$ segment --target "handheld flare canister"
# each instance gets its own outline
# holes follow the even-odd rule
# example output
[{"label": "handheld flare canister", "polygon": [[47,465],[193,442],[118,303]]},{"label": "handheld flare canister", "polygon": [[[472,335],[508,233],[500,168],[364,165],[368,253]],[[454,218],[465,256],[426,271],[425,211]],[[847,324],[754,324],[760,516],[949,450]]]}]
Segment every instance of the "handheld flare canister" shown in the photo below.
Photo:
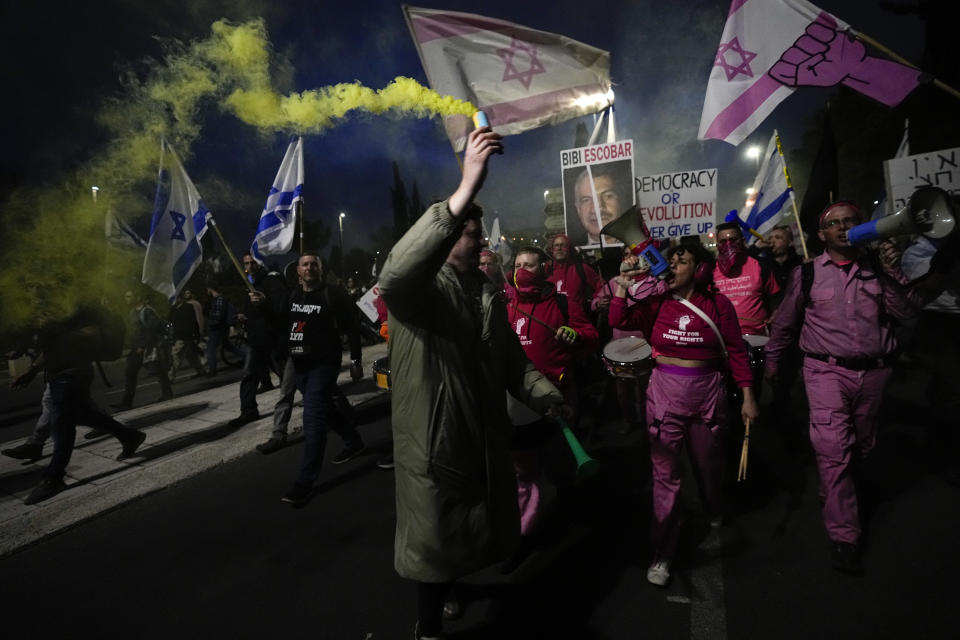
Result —
[{"label": "handheld flare canister", "polygon": [[490,126],[489,121],[486,115],[483,111],[477,111],[473,114],[472,119],[474,124],[477,129]]}]

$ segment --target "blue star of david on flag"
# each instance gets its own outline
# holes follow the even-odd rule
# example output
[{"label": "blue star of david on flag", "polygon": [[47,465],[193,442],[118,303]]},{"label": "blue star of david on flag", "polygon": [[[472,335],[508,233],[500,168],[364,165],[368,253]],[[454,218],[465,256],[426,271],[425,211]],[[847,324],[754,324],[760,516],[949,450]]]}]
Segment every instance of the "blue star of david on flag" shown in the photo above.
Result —
[{"label": "blue star of david on flag", "polygon": [[297,222],[296,203],[301,200],[304,178],[302,144],[302,138],[291,137],[280,167],[268,194],[251,247],[251,255],[262,264],[266,255],[283,255],[291,250]]},{"label": "blue star of david on flag", "polygon": [[172,302],[202,261],[201,240],[207,229],[207,221],[212,217],[172,148],[163,141],[160,167],[151,223],[150,237],[143,265],[142,282],[164,295]]},{"label": "blue star of david on flag", "polygon": [[183,227],[187,218],[184,214],[174,211],[170,211],[169,214],[173,223],[174,227],[171,233],[170,240],[179,240],[186,241],[186,239]]}]

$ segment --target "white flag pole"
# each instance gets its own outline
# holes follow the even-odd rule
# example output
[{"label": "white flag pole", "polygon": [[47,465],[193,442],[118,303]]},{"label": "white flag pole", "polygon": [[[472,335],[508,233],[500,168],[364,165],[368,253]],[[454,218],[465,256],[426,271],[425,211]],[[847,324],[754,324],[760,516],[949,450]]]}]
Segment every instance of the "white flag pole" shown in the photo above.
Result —
[{"label": "white flag pole", "polygon": [[600,112],[598,117],[597,117],[595,125],[588,142],[588,146],[595,144],[602,126],[607,110],[605,110]]}]

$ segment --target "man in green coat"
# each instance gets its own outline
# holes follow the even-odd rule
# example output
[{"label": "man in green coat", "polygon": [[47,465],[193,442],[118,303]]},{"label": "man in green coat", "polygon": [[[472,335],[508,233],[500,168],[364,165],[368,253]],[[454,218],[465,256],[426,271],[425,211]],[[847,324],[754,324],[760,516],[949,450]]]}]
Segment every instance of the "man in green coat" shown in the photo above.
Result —
[{"label": "man in green coat", "polygon": [[508,322],[505,307],[494,286],[478,268],[480,252],[486,244],[479,218],[482,213],[473,202],[485,179],[489,155],[503,151],[499,135],[484,127],[469,134],[461,183],[449,200],[432,205],[395,245],[382,268],[379,287],[389,312],[393,434],[395,462],[397,521],[395,544],[395,568],[401,576],[417,581],[419,605],[417,638],[434,637],[441,633],[443,601],[454,580],[507,557],[518,542],[520,529],[515,479],[509,448],[511,429],[506,412],[506,390],[541,413],[565,411],[562,394],[528,361]]}]

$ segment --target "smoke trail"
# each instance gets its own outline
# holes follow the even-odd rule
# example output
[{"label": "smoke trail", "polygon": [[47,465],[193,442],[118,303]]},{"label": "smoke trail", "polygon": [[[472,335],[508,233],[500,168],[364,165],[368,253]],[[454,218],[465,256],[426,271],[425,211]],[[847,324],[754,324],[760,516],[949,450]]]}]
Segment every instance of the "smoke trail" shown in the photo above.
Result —
[{"label": "smoke trail", "polygon": [[390,111],[418,117],[428,117],[460,114],[469,116],[477,109],[468,102],[441,95],[409,78],[399,77],[381,90],[373,90],[357,82],[341,84],[284,96],[279,95],[272,89],[268,71],[269,45],[261,24],[249,23],[233,28],[220,21],[214,25],[215,40],[211,45],[209,54],[225,73],[236,73],[240,85],[225,99],[225,105],[242,121],[262,129],[308,133],[320,132],[356,110],[379,114]]},{"label": "smoke trail", "polygon": [[337,120],[346,117],[349,112],[357,110],[380,114],[391,111],[423,117],[458,114],[469,116],[477,109],[468,102],[441,95],[406,77],[399,77],[377,92],[358,83],[346,83],[282,97],[270,90],[237,90],[228,97],[226,103],[240,119],[249,124],[266,129],[287,131],[294,130],[305,133],[318,132],[335,125]]},{"label": "smoke trail", "polygon": [[[352,112],[393,113],[418,117],[458,114],[469,115],[476,109],[468,103],[440,95],[403,76],[378,91],[354,82],[281,96],[273,87],[273,77],[293,74],[272,51],[262,19],[233,25],[224,20],[213,23],[209,38],[187,45],[167,40],[163,60],[151,62],[146,78],[126,74],[123,94],[106,101],[96,120],[108,133],[109,142],[81,168],[55,188],[26,187],[11,195],[1,208],[6,234],[0,237],[6,264],[0,275],[0,331],[34,326],[34,316],[40,309],[56,318],[68,315],[78,304],[104,300],[117,304],[124,290],[138,286],[141,255],[119,254],[106,248],[103,232],[103,213],[111,207],[125,219],[149,213],[162,136],[168,140],[187,163],[192,145],[202,133],[203,116],[216,107],[263,131],[318,133],[341,122]],[[89,192],[91,184],[101,185],[100,202],[95,204]],[[207,200],[215,212],[218,202]]]}]

